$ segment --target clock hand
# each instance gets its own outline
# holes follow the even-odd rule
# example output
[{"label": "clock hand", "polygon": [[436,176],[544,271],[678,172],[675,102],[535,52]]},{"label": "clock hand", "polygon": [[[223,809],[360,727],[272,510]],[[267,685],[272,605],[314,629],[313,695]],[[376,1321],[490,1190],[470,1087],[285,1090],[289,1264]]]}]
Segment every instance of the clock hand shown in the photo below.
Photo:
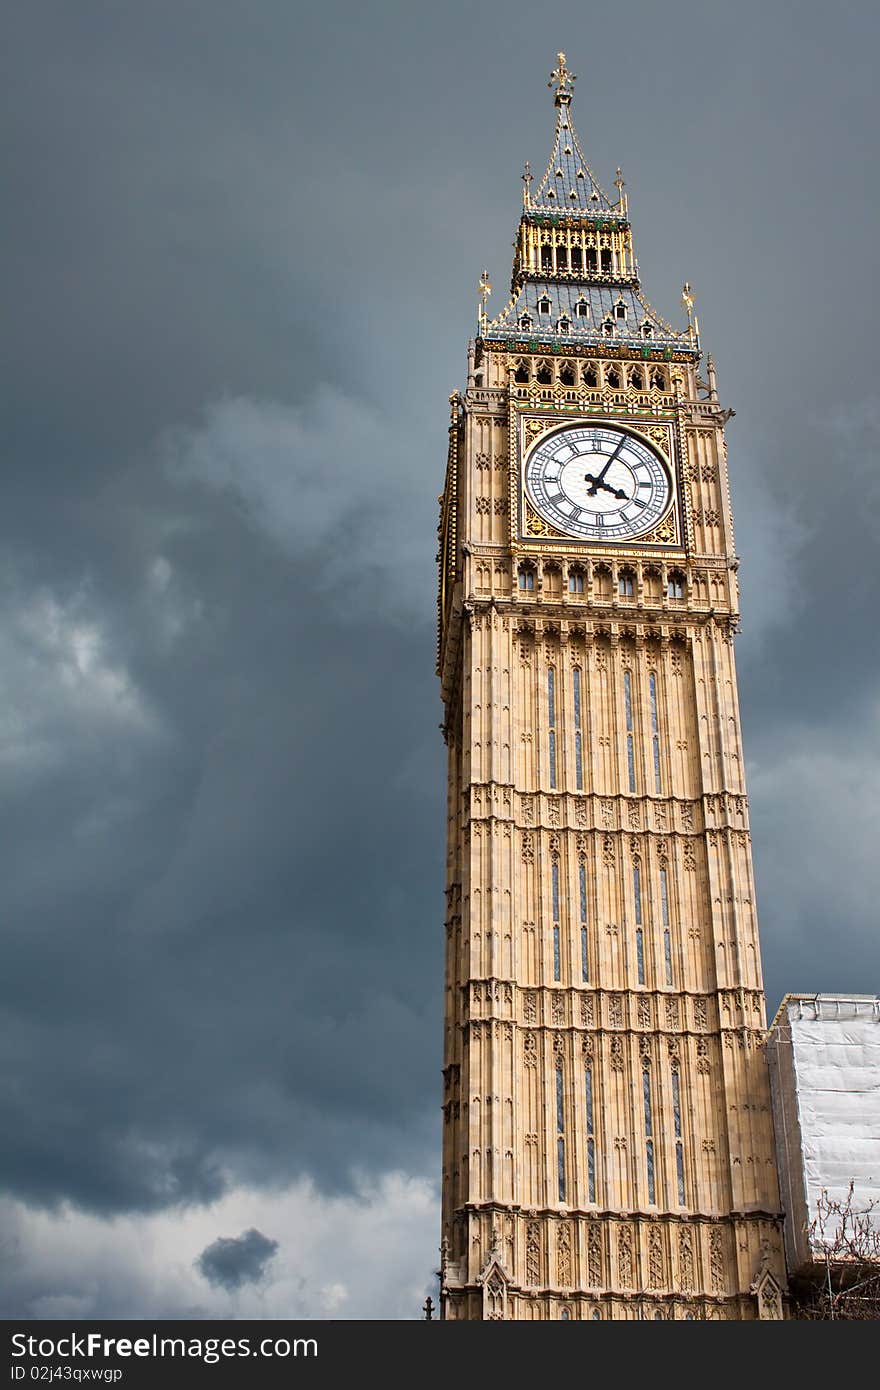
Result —
[{"label": "clock hand", "polygon": [[603,481],[608,470],[619,454],[626,441],[625,438],[622,438],[611,455],[606,462],[597,478],[590,474],[585,475],[585,481],[591,482],[592,486],[588,490],[588,495],[595,496],[597,488],[601,486],[609,491],[614,491]]},{"label": "clock hand", "polygon": [[588,489],[588,496],[595,496],[598,488],[603,489],[619,500],[625,500],[626,494],[623,490],[614,488],[610,485],[596,478],[590,474],[586,474],[584,480],[592,483],[594,485]]}]

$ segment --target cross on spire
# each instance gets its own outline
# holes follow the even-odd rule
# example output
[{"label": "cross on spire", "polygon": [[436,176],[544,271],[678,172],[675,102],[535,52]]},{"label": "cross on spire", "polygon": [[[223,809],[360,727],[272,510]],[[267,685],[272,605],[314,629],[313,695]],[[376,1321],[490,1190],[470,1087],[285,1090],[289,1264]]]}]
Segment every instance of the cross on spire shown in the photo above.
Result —
[{"label": "cross on spire", "polygon": [[551,73],[548,87],[556,87],[554,103],[557,107],[570,103],[572,93],[571,89],[576,77],[567,67],[565,53],[560,51],[557,55],[557,66]]}]

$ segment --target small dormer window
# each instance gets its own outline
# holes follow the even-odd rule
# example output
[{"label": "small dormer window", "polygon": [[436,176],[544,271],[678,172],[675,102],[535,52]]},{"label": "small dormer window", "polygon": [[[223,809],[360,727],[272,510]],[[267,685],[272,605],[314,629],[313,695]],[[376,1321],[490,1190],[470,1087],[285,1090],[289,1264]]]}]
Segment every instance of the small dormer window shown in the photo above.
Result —
[{"label": "small dormer window", "polygon": [[571,321],[567,316],[563,315],[558,321],[557,328],[559,332],[565,334],[569,332],[571,327]]},{"label": "small dormer window", "polygon": [[590,201],[595,202],[599,202],[599,195],[594,188],[590,196]]},{"label": "small dormer window", "polygon": [[527,312],[519,318],[519,326],[524,329],[531,329],[533,321],[531,317]]},{"label": "small dormer window", "polygon": [[618,320],[625,320],[627,311],[625,304],[619,300],[615,306],[615,315]]},{"label": "small dormer window", "polygon": [[585,177],[583,169],[579,169],[576,174],[577,179],[583,180]]},{"label": "small dormer window", "polygon": [[551,310],[551,304],[548,297],[544,296],[538,302],[538,312],[541,314],[549,314]]},{"label": "small dormer window", "polygon": [[569,195],[569,198],[576,201],[578,196],[576,190],[572,189]]},{"label": "small dormer window", "polygon": [[603,321],[602,327],[602,331],[605,336],[613,336],[614,332],[614,323],[612,319],[608,318]]},{"label": "small dormer window", "polygon": [[650,338],[653,334],[653,326],[651,322],[646,320],[643,324],[641,330],[643,338]]},{"label": "small dormer window", "polygon": [[563,171],[560,167],[555,172],[556,178],[563,178]]},{"label": "small dormer window", "polygon": [[589,316],[589,305],[587,301],[581,298],[576,305],[576,313],[578,317],[585,318]]},{"label": "small dormer window", "polygon": [[555,194],[553,190],[549,189],[546,194],[548,201],[555,199]]}]

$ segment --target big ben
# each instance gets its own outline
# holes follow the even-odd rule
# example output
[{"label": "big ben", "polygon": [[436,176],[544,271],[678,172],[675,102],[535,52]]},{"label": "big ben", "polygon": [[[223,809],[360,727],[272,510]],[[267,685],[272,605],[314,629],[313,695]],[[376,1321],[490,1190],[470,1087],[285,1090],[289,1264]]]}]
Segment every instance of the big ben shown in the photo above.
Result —
[{"label": "big ben", "polygon": [[622,177],[608,197],[586,163],[571,119],[573,76],[560,53],[552,78],[557,123],[551,157],[540,180],[526,168],[509,303],[494,319],[487,314],[485,276],[478,335],[469,348],[467,389],[451,398],[449,452],[440,523],[439,669],[448,753],[448,816],[441,1305],[445,1319],[746,1319],[785,1316],[786,1289],[764,1036],[765,1017],[734,658],[738,597],[722,408],[710,357],[704,371],[692,293],[685,287],[686,326],[675,330],[649,303],[641,289]]}]

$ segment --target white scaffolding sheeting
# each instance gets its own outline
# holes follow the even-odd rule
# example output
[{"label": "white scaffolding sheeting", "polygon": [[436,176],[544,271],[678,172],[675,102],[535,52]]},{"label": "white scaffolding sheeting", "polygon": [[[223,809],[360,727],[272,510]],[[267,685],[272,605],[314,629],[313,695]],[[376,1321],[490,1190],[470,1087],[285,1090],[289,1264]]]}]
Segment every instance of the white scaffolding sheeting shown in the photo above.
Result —
[{"label": "white scaffolding sheeting", "polygon": [[875,996],[789,995],[782,1002],[770,1030],[767,1051],[770,1073],[781,1194],[785,1215],[786,1251],[790,1270],[801,1268],[819,1253],[814,1240],[812,1249],[805,1230],[816,1217],[821,1196],[844,1204],[853,1183],[853,1209],[864,1211],[872,1201],[878,1204],[873,1218],[880,1229],[880,998]]}]

